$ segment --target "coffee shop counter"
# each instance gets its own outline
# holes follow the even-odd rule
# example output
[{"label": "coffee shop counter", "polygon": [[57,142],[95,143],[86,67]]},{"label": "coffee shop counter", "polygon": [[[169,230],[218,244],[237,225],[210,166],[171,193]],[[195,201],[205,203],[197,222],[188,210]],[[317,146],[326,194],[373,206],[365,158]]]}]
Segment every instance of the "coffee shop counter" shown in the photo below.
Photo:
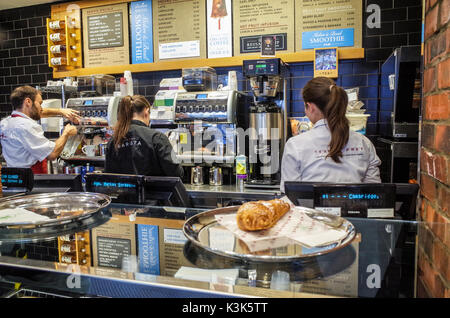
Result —
[{"label": "coffee shop counter", "polygon": [[[86,251],[77,255],[88,260],[84,265],[62,263],[60,250],[58,262],[32,259],[23,253],[28,242],[20,241],[0,245],[0,293],[5,297],[18,297],[22,296],[45,297],[49,295],[56,297],[156,297],[172,298],[233,297],[388,297],[414,297],[414,246],[410,248],[406,243],[415,241],[418,223],[409,221],[347,218],[356,228],[357,235],[351,243],[339,251],[289,263],[284,263],[233,259],[221,256],[192,244],[183,233],[183,226],[188,219],[203,213],[206,209],[162,207],[112,203],[104,210],[111,215],[108,221],[83,233],[76,233],[72,238],[77,240],[79,249],[81,242],[79,238],[84,236],[82,248]],[[274,286],[272,276],[279,270],[288,277],[282,288]],[[279,248],[276,253],[289,253],[283,248]]]}]

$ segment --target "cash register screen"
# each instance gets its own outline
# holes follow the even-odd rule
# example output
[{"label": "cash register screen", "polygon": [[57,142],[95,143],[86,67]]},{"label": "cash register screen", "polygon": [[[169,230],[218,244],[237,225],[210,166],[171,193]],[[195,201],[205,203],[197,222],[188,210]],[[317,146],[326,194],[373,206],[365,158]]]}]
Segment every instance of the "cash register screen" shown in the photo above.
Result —
[{"label": "cash register screen", "polygon": [[1,177],[2,187],[5,192],[12,190],[16,190],[23,189],[23,191],[31,191],[34,186],[34,176],[31,168],[21,168],[5,167],[1,167]]},{"label": "cash register screen", "polygon": [[192,207],[190,199],[184,185],[179,177],[146,176],[144,182],[144,189],[145,203],[151,205],[165,206],[186,207]]},{"label": "cash register screen", "polygon": [[106,194],[111,197],[112,202],[122,203],[143,204],[143,191],[142,193],[143,176],[137,175],[113,174],[104,173],[100,174],[96,173],[88,173],[86,176],[86,190],[89,192],[94,192]]},{"label": "cash register screen", "polygon": [[390,218],[394,217],[396,202],[396,184],[376,184],[372,183],[358,184],[335,184],[286,182],[285,187],[288,198],[297,205],[311,207],[332,214],[340,216],[349,217],[380,218]]}]

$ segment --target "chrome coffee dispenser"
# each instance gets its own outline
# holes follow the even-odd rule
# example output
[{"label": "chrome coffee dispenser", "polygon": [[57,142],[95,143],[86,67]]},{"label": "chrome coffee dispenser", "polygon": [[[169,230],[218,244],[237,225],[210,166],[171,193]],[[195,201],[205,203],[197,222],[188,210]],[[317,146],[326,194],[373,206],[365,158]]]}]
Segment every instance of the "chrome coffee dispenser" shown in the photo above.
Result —
[{"label": "chrome coffee dispenser", "polygon": [[248,180],[245,185],[247,187],[258,187],[277,188],[280,182],[281,160],[287,133],[287,114],[286,110],[287,100],[287,66],[281,59],[277,58],[271,59],[249,60],[244,61],[243,68],[244,76],[248,78],[252,89],[254,100],[249,109],[249,120],[248,124],[249,134],[248,151],[249,173]]}]

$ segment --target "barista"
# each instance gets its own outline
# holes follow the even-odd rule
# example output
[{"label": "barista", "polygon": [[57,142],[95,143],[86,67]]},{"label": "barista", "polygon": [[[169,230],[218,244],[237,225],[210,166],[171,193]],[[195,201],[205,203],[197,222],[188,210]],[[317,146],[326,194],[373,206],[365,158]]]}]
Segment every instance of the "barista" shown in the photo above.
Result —
[{"label": "barista", "polygon": [[145,97],[140,95],[122,97],[118,107],[118,121],[114,128],[113,138],[108,142],[105,157],[105,172],[110,173],[131,174],[153,176],[177,176],[181,178],[183,175],[183,168],[172,160],[173,150],[168,138],[166,135],[153,129],[149,128],[150,118],[150,109],[151,105]]},{"label": "barista", "polygon": [[345,115],[348,101],[347,95],[344,89],[335,85],[334,81],[325,77],[318,77],[309,81],[303,89],[302,93],[305,104],[305,113],[314,126],[311,130],[291,138],[286,143],[282,159],[281,172],[281,191],[284,192],[284,181],[291,181],[346,183],[381,183],[379,168],[381,162],[376,153],[375,148],[368,138],[361,134],[350,130],[348,120]]},{"label": "barista", "polygon": [[77,122],[79,117],[78,112],[71,109],[42,109],[41,105],[43,101],[40,92],[31,86],[22,86],[16,88],[11,94],[10,99],[14,110],[11,115],[4,119],[0,123],[0,137],[3,155],[8,167],[31,168],[35,174],[40,173],[47,173],[47,160],[53,160],[57,158],[62,151],[69,137],[77,134],[77,129],[73,126],[69,124],[65,126],[61,136],[54,142],[47,139],[41,126],[37,122],[41,117],[58,116],[63,116],[69,120]]}]

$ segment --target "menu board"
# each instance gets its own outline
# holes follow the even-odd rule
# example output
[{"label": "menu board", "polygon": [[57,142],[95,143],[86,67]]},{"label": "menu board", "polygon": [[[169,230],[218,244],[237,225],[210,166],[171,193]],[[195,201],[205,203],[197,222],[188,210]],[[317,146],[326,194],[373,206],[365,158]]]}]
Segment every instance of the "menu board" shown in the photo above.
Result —
[{"label": "menu board", "polygon": [[154,26],[153,24],[154,36],[154,61],[182,58],[206,58],[206,5],[205,0],[193,0],[189,1],[181,0],[153,0]]},{"label": "menu board", "polygon": [[261,50],[261,36],[268,35],[272,35],[276,36],[276,51],[280,51],[283,53],[294,52],[295,46],[295,39],[294,34],[295,30],[294,11],[294,0],[269,1],[267,0],[238,0],[233,2],[234,28],[234,56],[249,54],[258,54]]},{"label": "menu board", "polygon": [[100,266],[120,269],[123,266],[124,258],[128,258],[132,255],[136,255],[136,245],[135,226],[131,223],[116,223],[113,220],[92,230],[92,241],[94,266]]},{"label": "menu board", "polygon": [[91,67],[117,65],[129,64],[129,55],[128,4],[126,3],[120,4],[82,9],[83,28],[84,67]]},{"label": "menu board", "polygon": [[296,51],[318,48],[337,47],[349,47],[362,48],[362,0],[295,0],[296,22],[296,43],[295,45]]}]

